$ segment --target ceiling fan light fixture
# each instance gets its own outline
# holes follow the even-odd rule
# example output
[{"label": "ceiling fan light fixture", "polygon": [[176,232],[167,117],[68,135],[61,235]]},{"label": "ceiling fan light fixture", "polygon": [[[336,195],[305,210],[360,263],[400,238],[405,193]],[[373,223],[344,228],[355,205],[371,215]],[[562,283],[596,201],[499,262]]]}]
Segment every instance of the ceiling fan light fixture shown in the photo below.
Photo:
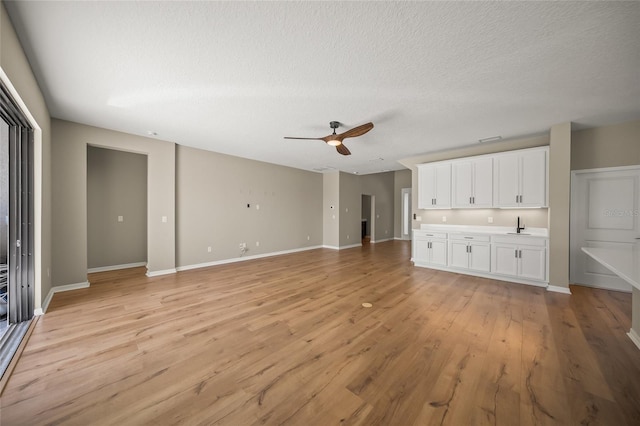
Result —
[{"label": "ceiling fan light fixture", "polygon": [[330,140],[326,142],[329,145],[334,146],[338,146],[342,144],[343,143],[339,140],[335,139],[334,140]]}]

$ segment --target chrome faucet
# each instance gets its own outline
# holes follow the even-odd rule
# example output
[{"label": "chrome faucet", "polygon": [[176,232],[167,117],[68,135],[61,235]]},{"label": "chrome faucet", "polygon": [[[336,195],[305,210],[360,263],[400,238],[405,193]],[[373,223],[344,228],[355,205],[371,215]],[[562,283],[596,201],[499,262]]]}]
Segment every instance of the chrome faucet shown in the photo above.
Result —
[{"label": "chrome faucet", "polygon": [[518,234],[520,234],[522,230],[526,229],[525,228],[523,225],[521,228],[520,223],[520,218],[518,215],[517,220],[517,226],[516,230]]}]

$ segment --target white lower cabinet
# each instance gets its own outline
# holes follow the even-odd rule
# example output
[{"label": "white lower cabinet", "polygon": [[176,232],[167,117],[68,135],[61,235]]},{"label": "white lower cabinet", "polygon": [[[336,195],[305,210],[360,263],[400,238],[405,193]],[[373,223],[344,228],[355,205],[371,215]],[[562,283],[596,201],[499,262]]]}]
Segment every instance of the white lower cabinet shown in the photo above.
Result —
[{"label": "white lower cabinet", "polygon": [[452,235],[449,238],[449,257],[450,259],[449,266],[453,268],[458,268],[486,272],[490,272],[490,236]]},{"label": "white lower cabinet", "polygon": [[414,231],[413,248],[413,255],[414,263],[419,266],[430,265],[446,267],[447,265],[447,244],[446,233],[433,233]]},{"label": "white lower cabinet", "polygon": [[512,234],[502,226],[496,234],[483,229],[472,230],[464,226],[452,225],[439,227],[435,230],[421,229],[413,231],[412,256],[415,265],[448,271],[538,286],[548,284],[548,238],[540,235],[540,228],[533,228],[539,235],[521,234]]},{"label": "white lower cabinet", "polygon": [[491,272],[497,274],[517,278],[536,281],[546,281],[547,277],[547,260],[546,240],[542,239],[530,238],[518,241],[509,241],[505,238],[495,237],[492,246],[492,263]]}]

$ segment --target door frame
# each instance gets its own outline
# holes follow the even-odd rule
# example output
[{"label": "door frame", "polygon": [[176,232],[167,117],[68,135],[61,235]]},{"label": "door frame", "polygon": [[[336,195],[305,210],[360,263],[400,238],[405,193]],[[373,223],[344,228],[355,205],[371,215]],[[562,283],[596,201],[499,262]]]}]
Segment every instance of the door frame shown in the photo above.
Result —
[{"label": "door frame", "polygon": [[[576,266],[574,261],[574,257],[576,250],[582,250],[577,245],[577,241],[580,233],[578,227],[578,199],[579,195],[575,185],[578,175],[595,173],[614,172],[635,171],[640,172],[640,165],[632,165],[630,166],[619,166],[599,168],[576,170],[571,171],[570,207],[570,233],[569,256],[569,262],[570,283],[585,286],[596,287],[587,284],[575,282],[576,274]],[[629,292],[630,290],[605,286],[599,286],[595,288]]]}]

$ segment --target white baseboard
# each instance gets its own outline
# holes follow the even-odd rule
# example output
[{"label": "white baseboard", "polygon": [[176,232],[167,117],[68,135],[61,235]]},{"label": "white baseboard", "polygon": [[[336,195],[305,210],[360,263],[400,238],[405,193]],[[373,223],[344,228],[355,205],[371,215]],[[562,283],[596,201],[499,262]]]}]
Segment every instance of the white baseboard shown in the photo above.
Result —
[{"label": "white baseboard", "polygon": [[636,331],[631,328],[627,334],[629,337],[638,348],[639,350],[640,348],[640,336]]},{"label": "white baseboard", "polygon": [[337,249],[339,250],[348,249],[358,247],[362,247],[362,243],[356,243],[358,244],[354,244],[345,246],[341,246]]},{"label": "white baseboard", "polygon": [[46,312],[54,294],[56,293],[91,287],[90,286],[90,283],[88,281],[84,282],[57,286],[52,287],[46,297],[43,303],[42,302],[42,307],[34,310],[34,315],[38,316],[42,315]]},{"label": "white baseboard", "polygon": [[322,245],[322,248],[325,248],[335,250],[340,250],[340,247],[336,246],[326,245]]},{"label": "white baseboard", "polygon": [[572,294],[570,288],[566,287],[556,286],[552,285],[548,285],[547,287],[547,291],[571,295]]},{"label": "white baseboard", "polygon": [[385,239],[380,239],[373,241],[373,240],[369,242],[373,244],[378,243],[394,240],[394,238],[387,238]]},{"label": "white baseboard", "polygon": [[87,272],[89,273],[104,272],[125,269],[132,268],[136,267],[147,266],[147,262],[136,262],[138,263],[133,263],[117,265],[108,266],[92,268],[89,268]]},{"label": "white baseboard", "polygon": [[316,249],[325,247],[328,248],[333,248],[326,246],[310,246],[301,248],[261,254],[227,259],[197,264],[176,267],[177,271],[183,271],[226,264],[239,262],[281,255],[294,253]]},{"label": "white baseboard", "polygon": [[147,271],[146,276],[149,277],[153,277],[165,275],[174,274],[177,272],[177,268],[173,268],[171,269],[162,270],[154,271]]}]

